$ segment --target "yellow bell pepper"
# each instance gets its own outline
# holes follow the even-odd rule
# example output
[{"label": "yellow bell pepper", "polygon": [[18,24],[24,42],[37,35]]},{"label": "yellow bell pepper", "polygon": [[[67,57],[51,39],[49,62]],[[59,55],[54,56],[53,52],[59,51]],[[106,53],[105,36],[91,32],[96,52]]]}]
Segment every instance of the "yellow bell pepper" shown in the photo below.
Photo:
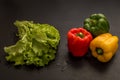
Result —
[{"label": "yellow bell pepper", "polygon": [[102,34],[93,39],[90,44],[90,48],[93,56],[99,60],[101,62],[106,62],[110,61],[113,55],[114,55],[118,48],[118,42],[119,40],[117,36],[111,36],[113,35],[109,33],[105,33],[103,34]]}]

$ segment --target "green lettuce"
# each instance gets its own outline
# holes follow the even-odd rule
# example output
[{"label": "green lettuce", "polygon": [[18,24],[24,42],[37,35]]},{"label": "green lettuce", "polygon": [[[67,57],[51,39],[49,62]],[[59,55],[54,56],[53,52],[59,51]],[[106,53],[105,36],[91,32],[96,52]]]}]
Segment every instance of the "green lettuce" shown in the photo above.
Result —
[{"label": "green lettuce", "polygon": [[9,47],[4,47],[4,51],[7,53],[6,58],[7,61],[14,62],[15,65],[28,65],[43,66],[48,65],[48,64],[51,60],[55,59],[55,54],[57,50],[57,46],[58,46],[60,40],[60,36],[59,32],[55,27],[48,24],[43,24],[35,23],[32,21],[15,21],[14,25],[18,28],[18,33],[17,35],[19,36],[19,40],[17,41],[15,45],[7,46]]}]

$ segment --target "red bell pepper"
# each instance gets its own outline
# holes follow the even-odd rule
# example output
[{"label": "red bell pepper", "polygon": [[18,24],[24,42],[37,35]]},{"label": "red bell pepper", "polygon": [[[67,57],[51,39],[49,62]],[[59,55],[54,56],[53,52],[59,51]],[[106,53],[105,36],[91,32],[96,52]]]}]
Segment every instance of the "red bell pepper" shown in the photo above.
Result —
[{"label": "red bell pepper", "polygon": [[85,55],[87,53],[89,46],[90,43],[93,38],[90,32],[89,33],[86,29],[80,28],[73,28],[69,30],[67,34],[68,45],[68,49],[71,54],[76,57],[81,57]]}]

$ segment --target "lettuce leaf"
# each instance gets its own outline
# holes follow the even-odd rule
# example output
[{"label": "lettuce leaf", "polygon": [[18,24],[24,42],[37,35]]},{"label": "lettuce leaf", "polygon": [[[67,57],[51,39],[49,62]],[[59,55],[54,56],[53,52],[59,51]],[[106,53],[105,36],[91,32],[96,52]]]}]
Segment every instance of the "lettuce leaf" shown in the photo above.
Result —
[{"label": "lettuce leaf", "polygon": [[57,50],[57,46],[58,46],[60,40],[60,36],[59,32],[55,27],[48,24],[43,24],[35,23],[32,21],[15,21],[14,25],[18,28],[18,35],[20,39],[16,42],[16,44],[6,47],[4,47],[4,51],[7,53],[6,60],[12,62],[14,62],[15,65],[28,65],[43,66],[47,65],[51,60],[55,59],[55,54]]}]

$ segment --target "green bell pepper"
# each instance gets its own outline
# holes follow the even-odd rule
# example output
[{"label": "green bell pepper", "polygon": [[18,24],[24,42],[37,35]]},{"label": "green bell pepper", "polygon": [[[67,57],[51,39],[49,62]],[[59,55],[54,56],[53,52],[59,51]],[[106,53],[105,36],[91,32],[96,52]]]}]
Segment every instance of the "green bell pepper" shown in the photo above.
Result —
[{"label": "green bell pepper", "polygon": [[88,19],[87,17],[84,21],[84,26],[83,27],[90,32],[92,32],[90,33],[94,36],[92,37],[95,37],[101,34],[109,32],[110,27],[109,24],[108,20],[107,19],[104,15],[105,14],[98,13],[100,14],[92,14]]}]

